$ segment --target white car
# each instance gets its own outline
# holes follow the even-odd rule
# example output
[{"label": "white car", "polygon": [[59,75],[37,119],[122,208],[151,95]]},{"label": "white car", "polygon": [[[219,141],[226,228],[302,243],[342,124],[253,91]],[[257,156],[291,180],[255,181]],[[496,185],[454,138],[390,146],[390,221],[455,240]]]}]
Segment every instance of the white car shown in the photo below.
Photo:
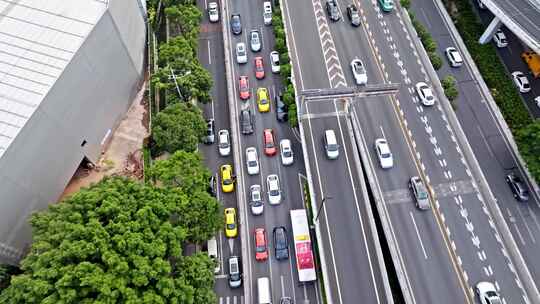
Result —
[{"label": "white car", "polygon": [[255,215],[260,215],[263,213],[264,209],[264,203],[262,199],[261,186],[257,184],[255,185],[250,186],[250,201],[249,203],[251,207],[252,214]]},{"label": "white car", "polygon": [[527,93],[531,91],[531,87],[527,78],[523,73],[519,71],[514,71],[516,72],[511,73],[513,80],[515,84],[518,88],[521,93]]},{"label": "white car", "polygon": [[281,195],[280,184],[278,176],[274,174],[272,174],[267,176],[267,184],[268,198],[269,202],[271,205],[275,205],[280,204],[281,200]]},{"label": "white car", "polygon": [[222,156],[226,156],[230,155],[231,147],[230,140],[229,131],[225,129],[221,130],[219,130],[218,135],[218,150],[220,155]]},{"label": "white car", "polygon": [[538,96],[534,98],[534,100],[538,108],[539,107],[540,109],[540,96]]},{"label": "white car", "polygon": [[208,9],[209,21],[214,23],[219,21],[219,17],[218,6],[216,2],[211,2],[209,3],[208,4]]},{"label": "white car", "polygon": [[420,82],[416,84],[416,91],[421,102],[424,106],[431,106],[435,104],[435,98],[433,94],[432,89],[427,84],[423,82]]},{"label": "white car", "polygon": [[255,147],[248,147],[245,152],[246,156],[246,161],[247,171],[249,175],[254,175],[259,174],[259,163],[257,151]]},{"label": "white car", "polygon": [[237,63],[242,64],[247,63],[247,53],[245,43],[241,42],[240,42],[236,44],[236,57]]},{"label": "white car", "polygon": [[291,141],[288,139],[283,139],[281,140],[280,141],[280,153],[282,164],[285,166],[292,165],[294,161],[294,154],[291,145]]},{"label": "white car", "polygon": [[271,69],[272,73],[279,73],[280,71],[279,53],[277,51],[273,51],[270,53],[270,57]]},{"label": "white car", "polygon": [[360,59],[356,58],[351,61],[350,66],[355,79],[355,81],[357,85],[363,85],[367,84],[367,73],[365,67]]},{"label": "white car", "polygon": [[455,47],[449,47],[445,49],[445,53],[447,58],[449,62],[452,67],[459,67],[463,64],[463,60],[460,54]]},{"label": "white car", "polygon": [[500,28],[495,34],[494,33],[493,39],[495,43],[498,48],[502,48],[507,47],[508,43],[507,39],[504,33]]},{"label": "white car", "polygon": [[263,3],[263,20],[265,25],[271,25],[272,23],[272,9],[271,2],[267,1]]},{"label": "white car", "polygon": [[375,140],[375,148],[377,156],[379,160],[380,166],[384,169],[388,169],[393,167],[393,157],[391,152],[387,141],[383,138],[379,138]]},{"label": "white car", "polygon": [[477,293],[481,303],[484,304],[502,304],[502,301],[493,283],[489,282],[479,282],[476,286],[476,293]]},{"label": "white car", "polygon": [[250,42],[251,50],[254,52],[259,52],[262,48],[261,35],[259,31],[257,30],[252,30],[250,33]]}]

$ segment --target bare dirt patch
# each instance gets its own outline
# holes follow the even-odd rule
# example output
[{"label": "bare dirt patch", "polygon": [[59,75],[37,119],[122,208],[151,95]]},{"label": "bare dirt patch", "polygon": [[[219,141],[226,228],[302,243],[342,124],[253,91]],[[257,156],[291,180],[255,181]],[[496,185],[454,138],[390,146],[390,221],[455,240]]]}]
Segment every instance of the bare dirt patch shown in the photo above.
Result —
[{"label": "bare dirt patch", "polygon": [[143,179],[143,154],[142,149],[144,139],[149,135],[148,124],[148,112],[147,101],[144,94],[146,86],[146,81],[125,116],[114,132],[110,141],[97,164],[93,166],[87,167],[81,166],[74,175],[59,200],[60,200],[78,191],[83,187],[89,187],[92,183],[96,183],[107,176],[119,175],[139,179]]}]

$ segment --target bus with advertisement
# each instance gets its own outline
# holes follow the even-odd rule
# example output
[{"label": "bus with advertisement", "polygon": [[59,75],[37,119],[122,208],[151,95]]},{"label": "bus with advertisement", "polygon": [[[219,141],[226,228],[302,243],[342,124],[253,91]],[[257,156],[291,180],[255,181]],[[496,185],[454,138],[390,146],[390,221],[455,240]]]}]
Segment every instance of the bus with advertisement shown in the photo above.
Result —
[{"label": "bus with advertisement", "polygon": [[298,276],[300,282],[310,282],[316,280],[316,274],[314,258],[310,236],[309,227],[306,210],[304,209],[298,209],[296,210],[290,210],[290,214],[292,227],[295,254]]}]

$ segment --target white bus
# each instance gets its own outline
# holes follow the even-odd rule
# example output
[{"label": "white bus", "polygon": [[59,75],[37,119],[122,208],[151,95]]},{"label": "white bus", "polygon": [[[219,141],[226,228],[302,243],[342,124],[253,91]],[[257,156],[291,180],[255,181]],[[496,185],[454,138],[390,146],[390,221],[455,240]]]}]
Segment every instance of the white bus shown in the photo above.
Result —
[{"label": "white bus", "polygon": [[299,281],[302,282],[316,281],[316,274],[314,260],[314,255],[313,255],[308,223],[307,214],[305,209],[299,209],[295,210],[290,210],[295,254]]}]

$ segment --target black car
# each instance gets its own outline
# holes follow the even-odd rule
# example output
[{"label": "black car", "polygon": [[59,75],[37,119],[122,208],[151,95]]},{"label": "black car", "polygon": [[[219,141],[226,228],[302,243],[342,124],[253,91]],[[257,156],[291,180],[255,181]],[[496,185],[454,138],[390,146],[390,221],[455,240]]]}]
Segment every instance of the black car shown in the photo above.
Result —
[{"label": "black car", "polygon": [[206,144],[213,144],[215,141],[215,126],[214,121],[213,119],[209,119],[205,122],[207,122],[207,129],[205,137],[203,138],[203,142]]},{"label": "black car", "polygon": [[529,192],[520,178],[520,177],[513,173],[506,176],[506,180],[511,189],[513,195],[517,200],[522,201],[528,201],[529,197]]},{"label": "black car", "polygon": [[280,303],[278,304],[293,304],[292,298],[290,297],[283,297],[280,299]]},{"label": "black car", "polygon": [[275,257],[277,260],[281,260],[288,259],[289,257],[289,252],[287,236],[287,232],[285,228],[286,227],[280,226],[279,227],[275,227],[273,230],[273,235],[274,245]]},{"label": "black car", "polygon": [[360,25],[360,18],[357,7],[353,4],[351,4],[347,6],[347,14],[350,21],[352,25],[356,27]]},{"label": "black car", "polygon": [[283,102],[282,95],[283,94],[280,94],[275,97],[276,109],[276,117],[278,121],[282,122],[286,122],[288,119],[288,109],[287,105]]},{"label": "black car", "polygon": [[340,19],[341,17],[338,9],[338,5],[336,1],[337,0],[327,0],[326,3],[326,9],[329,16],[330,20],[335,21],[341,20]]},{"label": "black car", "polygon": [[217,183],[216,179],[214,175],[212,175],[209,179],[208,189],[208,193],[214,197],[216,197],[217,193]]},{"label": "black car", "polygon": [[232,32],[233,34],[238,35],[242,33],[242,29],[241,18],[240,14],[235,14],[231,15],[230,23]]},{"label": "black car", "polygon": [[242,134],[246,135],[251,134],[254,132],[253,125],[253,117],[250,110],[248,109],[246,110],[242,110],[240,114],[240,120],[241,130]]}]

